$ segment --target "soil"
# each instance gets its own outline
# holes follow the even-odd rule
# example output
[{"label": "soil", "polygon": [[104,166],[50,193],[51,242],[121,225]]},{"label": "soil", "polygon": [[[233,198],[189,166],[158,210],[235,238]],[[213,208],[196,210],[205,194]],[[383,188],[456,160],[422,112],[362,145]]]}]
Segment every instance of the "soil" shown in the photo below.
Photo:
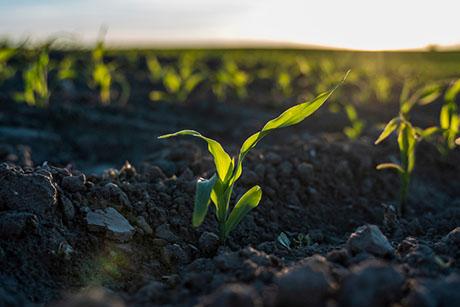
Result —
[{"label": "soil", "polygon": [[[61,97],[44,109],[5,101],[0,111],[0,306],[155,306],[460,306],[460,157],[458,149],[442,157],[432,144],[419,143],[407,217],[398,218],[395,212],[399,183],[398,175],[390,171],[376,171],[375,165],[398,158],[394,139],[378,146],[372,145],[380,130],[373,127],[376,118],[383,121],[395,114],[397,106],[363,106],[358,110],[367,120],[366,134],[352,142],[340,132],[347,123],[343,115],[329,113],[325,107],[303,124],[272,134],[247,156],[243,176],[235,187],[234,200],[256,183],[263,188],[261,204],[243,220],[224,245],[215,236],[216,222],[212,211],[197,230],[190,226],[196,178],[212,176],[213,164],[204,144],[194,139],[157,140],[156,136],[185,128],[193,129],[218,140],[234,155],[243,140],[280,111],[253,105],[224,104],[212,105],[202,103],[107,106],[70,102]],[[430,124],[430,109],[414,115],[424,125]],[[283,246],[277,238],[283,231],[290,240],[290,247]],[[102,216],[108,220],[95,221]]]}]

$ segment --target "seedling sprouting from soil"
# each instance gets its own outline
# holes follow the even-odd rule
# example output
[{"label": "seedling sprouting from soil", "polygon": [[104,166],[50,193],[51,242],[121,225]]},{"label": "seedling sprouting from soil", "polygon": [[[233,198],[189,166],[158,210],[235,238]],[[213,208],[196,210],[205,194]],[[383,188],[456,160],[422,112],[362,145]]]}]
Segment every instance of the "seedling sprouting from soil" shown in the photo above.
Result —
[{"label": "seedling sprouting from soil", "polygon": [[197,71],[196,66],[196,59],[191,55],[185,55],[180,57],[178,62],[178,67],[176,68],[172,66],[166,66],[162,67],[158,60],[153,56],[147,59],[147,65],[150,72],[150,79],[155,82],[161,80],[165,91],[155,90],[151,91],[149,95],[150,100],[155,101],[185,102],[197,86],[202,82],[204,78],[203,74]]},{"label": "seedling sprouting from soil", "polygon": [[48,50],[49,46],[46,45],[39,50],[36,60],[28,66],[28,67],[23,73],[24,89],[22,93],[18,93],[14,96],[17,101],[23,101],[30,105],[34,105],[42,107],[47,105],[49,97],[48,81],[49,59]]},{"label": "seedling sprouting from soil", "polygon": [[105,34],[105,29],[101,29],[100,37],[95,48],[91,52],[93,64],[91,70],[91,77],[88,85],[93,88],[97,88],[99,91],[99,99],[102,104],[108,104],[112,102],[112,97],[118,95],[113,95],[112,90],[115,84],[119,87],[119,93],[117,99],[119,104],[123,105],[127,103],[130,93],[130,86],[123,74],[117,72],[117,66],[114,61],[107,63],[104,60],[106,52],[103,37]]},{"label": "seedling sprouting from soil", "polygon": [[452,149],[456,146],[456,138],[459,131],[460,119],[458,109],[456,102],[456,98],[460,91],[460,79],[458,79],[449,87],[445,94],[444,99],[444,104],[441,109],[440,116],[440,126],[443,136],[444,140],[444,144],[442,152],[445,153]]},{"label": "seedling sprouting from soil", "polygon": [[344,134],[350,139],[353,140],[359,137],[361,134],[363,130],[364,126],[364,121],[360,119],[357,112],[355,107],[351,104],[345,104],[344,107],[347,117],[350,123],[350,126],[345,127],[343,130]]},{"label": "seedling sprouting from soil", "polygon": [[262,189],[257,185],[248,190],[237,202],[231,211],[230,208],[230,200],[233,190],[234,185],[241,175],[243,170],[242,164],[244,159],[251,149],[255,147],[260,140],[271,132],[277,129],[294,125],[299,123],[319,109],[327,100],[341,83],[344,81],[348,73],[343,79],[343,81],[330,90],[321,94],[311,101],[299,104],[292,107],[285,111],[276,118],[267,122],[261,130],[255,133],[245,140],[240,149],[239,154],[236,160],[229,155],[217,141],[206,137],[195,131],[191,130],[184,130],[171,134],[161,136],[158,138],[167,138],[182,135],[188,135],[200,138],[207,142],[209,151],[213,156],[216,169],[216,173],[209,179],[200,179],[197,181],[196,188],[194,210],[192,220],[192,224],[195,228],[202,224],[206,215],[210,202],[214,203],[216,210],[216,215],[219,226],[219,232],[221,240],[225,241],[229,234],[253,208],[257,207],[262,197]]},{"label": "seedling sprouting from soil", "polygon": [[390,134],[396,130],[398,135],[397,139],[401,160],[400,164],[396,163],[384,163],[377,165],[377,170],[386,169],[395,169],[400,175],[401,182],[399,204],[399,213],[402,217],[407,210],[407,199],[409,188],[411,175],[415,165],[415,149],[416,145],[422,138],[427,137],[437,131],[437,127],[431,127],[423,130],[412,125],[409,120],[409,113],[413,106],[418,102],[427,102],[436,99],[439,95],[441,89],[437,86],[430,86],[416,92],[410,96],[407,83],[402,92],[400,100],[400,111],[399,116],[389,121],[374,144],[378,144],[387,138]]},{"label": "seedling sprouting from soil", "polygon": [[16,49],[8,47],[0,48],[0,84],[5,80],[9,78],[14,75],[15,71],[15,69],[9,65],[8,66],[8,62],[16,53]]}]

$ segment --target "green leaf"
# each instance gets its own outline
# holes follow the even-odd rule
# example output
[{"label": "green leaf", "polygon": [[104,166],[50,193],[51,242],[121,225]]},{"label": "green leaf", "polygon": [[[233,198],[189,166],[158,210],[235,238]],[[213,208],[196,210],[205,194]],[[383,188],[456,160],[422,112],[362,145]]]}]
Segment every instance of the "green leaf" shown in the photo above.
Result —
[{"label": "green leaf", "polygon": [[400,129],[398,136],[398,144],[400,149],[403,168],[408,173],[412,172],[415,164],[415,146],[417,141],[416,136],[415,130],[409,122],[406,121],[401,124]]},{"label": "green leaf", "polygon": [[226,181],[227,175],[232,173],[234,164],[233,161],[218,142],[212,139],[206,137],[202,135],[198,132],[193,130],[183,130],[175,133],[163,135],[157,138],[161,139],[173,137],[181,135],[188,135],[200,138],[207,142],[209,151],[212,155],[214,157],[214,161],[219,178],[224,182]]},{"label": "green leaf", "polygon": [[422,138],[427,138],[436,133],[441,131],[442,130],[438,127],[434,126],[433,127],[429,127],[421,130],[419,133]]},{"label": "green leaf", "polygon": [[399,165],[395,163],[383,163],[378,165],[377,165],[376,169],[378,170],[387,169],[396,169],[398,172],[403,173],[405,173],[404,172],[403,168]]},{"label": "green leaf", "polygon": [[282,114],[266,123],[260,131],[252,135],[247,139],[246,139],[241,148],[239,154],[236,172],[231,181],[232,184],[239,178],[242,172],[242,162],[248,152],[256,146],[258,142],[270,132],[277,129],[294,125],[299,123],[319,109],[330,97],[333,93],[346,79],[350,71],[348,71],[340,83],[336,85],[333,89],[319,95],[311,101],[302,103],[294,106],[286,110]]},{"label": "green leaf", "polygon": [[460,79],[458,79],[452,84],[446,92],[444,97],[446,101],[450,102],[451,101],[455,101],[456,97],[460,92]]},{"label": "green leaf", "polygon": [[438,84],[432,84],[423,88],[420,93],[418,97],[419,103],[421,105],[426,105],[431,103],[437,99],[441,94],[442,90],[442,87]]},{"label": "green leaf", "polygon": [[378,138],[375,142],[376,146],[378,144],[387,138],[392,132],[396,130],[400,121],[400,119],[398,118],[394,118],[387,124]]},{"label": "green leaf", "polygon": [[196,187],[194,209],[192,219],[192,223],[193,227],[197,227],[201,225],[206,215],[210,201],[211,192],[218,178],[215,174],[209,179],[205,179],[201,178],[197,180]]},{"label": "green leaf", "polygon": [[228,219],[225,224],[225,230],[224,237],[227,237],[228,235],[241,221],[249,212],[249,211],[258,206],[262,196],[262,191],[259,185],[254,187],[247,191],[239,200],[233,209]]}]

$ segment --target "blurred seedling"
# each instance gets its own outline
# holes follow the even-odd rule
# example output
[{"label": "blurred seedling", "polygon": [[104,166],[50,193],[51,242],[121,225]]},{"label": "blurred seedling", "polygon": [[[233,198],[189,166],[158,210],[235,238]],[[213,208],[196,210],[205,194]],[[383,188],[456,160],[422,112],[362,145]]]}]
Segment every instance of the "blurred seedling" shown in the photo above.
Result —
[{"label": "blurred seedling", "polygon": [[147,59],[147,65],[150,73],[150,77],[152,81],[156,82],[161,80],[165,91],[157,90],[150,91],[149,97],[152,101],[185,102],[198,85],[204,80],[204,75],[196,69],[197,65],[196,60],[192,55],[186,54],[179,58],[177,68],[171,65],[162,67],[156,57],[152,56]]},{"label": "blurred seedling", "polygon": [[258,206],[262,196],[262,191],[260,186],[256,185],[243,194],[231,211],[230,208],[230,201],[235,183],[241,176],[243,169],[242,165],[245,157],[258,143],[262,139],[271,132],[278,129],[298,124],[318,110],[329,98],[332,94],[342,83],[348,74],[347,73],[340,83],[330,90],[319,95],[313,100],[296,105],[288,109],[276,118],[269,121],[265,124],[261,130],[255,133],[245,140],[240,149],[237,159],[231,157],[217,141],[204,136],[197,132],[192,130],[184,130],[171,134],[161,136],[158,138],[167,138],[182,135],[188,135],[197,137],[207,142],[209,152],[213,156],[216,169],[216,173],[209,179],[200,178],[197,182],[196,187],[194,209],[192,219],[192,225],[196,227],[200,226],[203,222],[207,212],[210,202],[214,203],[219,230],[220,237],[223,242],[230,233],[252,209]]},{"label": "blurred seedling", "polygon": [[364,120],[360,119],[357,112],[356,108],[351,104],[345,104],[343,107],[350,123],[350,126],[345,127],[343,130],[344,134],[350,139],[352,140],[356,139],[361,135],[364,128],[365,124]]},{"label": "blurred seedling", "polygon": [[0,50],[0,84],[5,80],[9,79],[10,78],[14,75],[16,71],[13,67],[8,64],[9,60],[17,53],[16,49],[8,47],[2,47]]},{"label": "blurred seedling", "polygon": [[100,36],[101,37],[94,48],[91,53],[92,60],[91,77],[89,83],[89,87],[98,89],[100,102],[103,104],[110,104],[113,98],[112,90],[114,87],[115,83],[119,86],[120,90],[118,97],[118,103],[122,105],[126,104],[129,98],[130,92],[130,85],[124,76],[117,71],[117,67],[114,62],[106,63],[105,58],[106,51],[103,38],[106,31],[102,30]]},{"label": "blurred seedling", "polygon": [[277,242],[283,247],[289,250],[291,250],[294,248],[301,248],[305,246],[308,246],[312,244],[312,241],[309,235],[310,234],[306,234],[300,233],[291,241],[288,236],[285,232],[281,232],[278,236],[277,238]]},{"label": "blurred seedling", "polygon": [[36,50],[37,54],[34,61],[27,67],[23,73],[24,91],[14,95],[16,101],[24,102],[31,105],[42,107],[47,105],[50,94],[48,86],[49,57],[49,43]]},{"label": "blurred seedling", "polygon": [[210,72],[208,74],[211,80],[211,88],[213,93],[216,97],[218,101],[223,101],[227,99],[229,93],[234,92],[239,99],[243,99],[247,97],[247,88],[250,78],[248,74],[238,67],[237,63],[233,60],[225,57],[224,56],[222,66],[216,73]]},{"label": "blurred seedling", "polygon": [[458,107],[456,103],[456,99],[460,91],[460,79],[458,79],[448,88],[444,96],[444,103],[441,109],[440,114],[440,126],[441,132],[443,136],[444,141],[444,145],[440,149],[443,154],[447,154],[447,152],[453,149],[458,144],[458,140],[457,136],[459,132],[460,119],[459,114]]}]

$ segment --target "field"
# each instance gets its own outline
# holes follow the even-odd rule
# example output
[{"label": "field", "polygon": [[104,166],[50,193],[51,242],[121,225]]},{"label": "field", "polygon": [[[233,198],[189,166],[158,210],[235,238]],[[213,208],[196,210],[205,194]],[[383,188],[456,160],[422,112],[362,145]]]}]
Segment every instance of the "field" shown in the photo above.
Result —
[{"label": "field", "polygon": [[[460,52],[360,52],[333,50],[269,49],[108,50],[101,43],[92,50],[43,47],[31,49],[2,46],[0,58],[0,306],[48,305],[53,306],[86,306],[90,300],[97,306],[428,306],[460,306],[460,157],[458,147],[458,98],[460,91]],[[261,187],[262,197],[227,237],[223,235],[212,204],[201,226],[192,228],[197,178],[212,178],[217,166],[204,141],[187,136],[158,140],[159,136],[190,128],[221,143],[231,157],[237,156],[242,143],[266,123],[294,105],[314,98],[340,85],[316,112],[297,125],[278,130],[265,137],[244,159],[242,177],[230,191],[230,207],[255,184]],[[374,144],[388,121],[393,132],[382,143]]]}]

